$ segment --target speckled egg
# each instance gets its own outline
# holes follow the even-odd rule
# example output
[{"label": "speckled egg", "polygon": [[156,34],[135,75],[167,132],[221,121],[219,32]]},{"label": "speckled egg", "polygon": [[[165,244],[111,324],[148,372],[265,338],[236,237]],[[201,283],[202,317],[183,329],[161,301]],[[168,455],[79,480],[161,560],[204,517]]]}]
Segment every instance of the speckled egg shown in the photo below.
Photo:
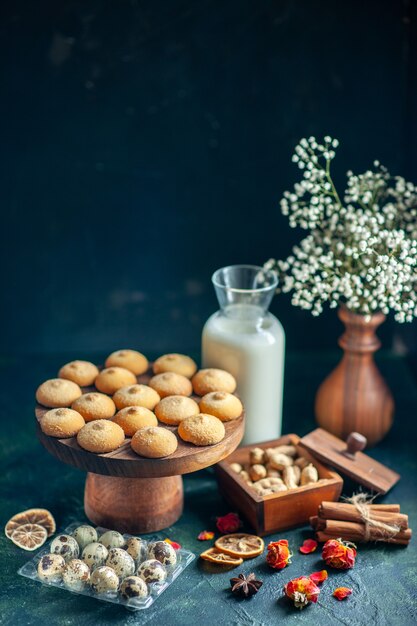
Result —
[{"label": "speckled egg", "polygon": [[72,532],[72,536],[74,537],[78,544],[81,551],[89,544],[93,542],[97,542],[98,537],[97,532],[95,528],[89,525],[81,525]]},{"label": "speckled egg", "polygon": [[90,569],[86,563],[79,559],[73,559],[66,564],[63,573],[62,578],[65,585],[68,588],[75,591],[80,591],[84,589],[90,578]]},{"label": "speckled egg", "polygon": [[47,554],[42,557],[38,563],[37,572],[40,579],[45,582],[58,582],[61,580],[65,565],[65,560],[61,555],[55,554]]},{"label": "speckled egg", "polygon": [[125,549],[130,555],[134,560],[137,565],[142,561],[147,558],[147,545],[145,541],[138,537],[130,537],[126,542]]},{"label": "speckled egg", "polygon": [[113,548],[109,550],[109,554],[106,563],[107,566],[113,568],[117,575],[122,579],[133,574],[135,570],[135,564],[133,559],[125,550],[118,548]]},{"label": "speckled egg", "polygon": [[171,566],[175,565],[177,561],[177,557],[176,553],[174,549],[171,545],[164,541],[157,541],[149,544],[148,549],[148,558],[157,560],[161,563],[166,566]]},{"label": "speckled egg", "polygon": [[136,576],[129,576],[124,579],[120,587],[120,593],[123,598],[127,600],[134,598],[143,598],[148,596],[148,588],[144,580]]},{"label": "speckled egg", "polygon": [[117,591],[119,584],[119,579],[117,575],[113,569],[109,567],[105,566],[100,566],[92,572],[90,579],[91,588],[94,592],[99,594],[108,592],[112,592]]},{"label": "speckled egg", "polygon": [[101,543],[109,550],[112,548],[122,548],[125,543],[124,537],[119,532],[115,531],[107,531],[99,537],[99,542]]},{"label": "speckled egg", "polygon": [[161,583],[165,581],[167,573],[165,567],[158,560],[154,559],[150,559],[143,562],[138,568],[137,572],[137,576],[143,579],[146,583],[150,583],[157,582]]},{"label": "speckled egg", "polygon": [[79,547],[77,542],[72,536],[68,535],[58,535],[52,542],[50,548],[50,552],[54,554],[58,554],[62,556],[65,560],[67,562],[72,559],[75,559],[79,557]]},{"label": "speckled egg", "polygon": [[85,547],[82,553],[82,558],[85,563],[89,566],[90,570],[92,570],[105,564],[106,560],[108,556],[108,551],[106,547],[100,543],[96,542],[92,542]]}]

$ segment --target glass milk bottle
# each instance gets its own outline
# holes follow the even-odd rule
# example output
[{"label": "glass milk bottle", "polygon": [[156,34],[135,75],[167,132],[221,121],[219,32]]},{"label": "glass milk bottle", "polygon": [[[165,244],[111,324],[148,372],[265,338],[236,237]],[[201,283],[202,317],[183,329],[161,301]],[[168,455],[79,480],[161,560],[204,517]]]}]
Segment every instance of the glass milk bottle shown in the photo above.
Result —
[{"label": "glass milk bottle", "polygon": [[202,362],[204,368],[211,367],[224,369],[233,374],[237,381],[237,393],[244,404],[246,415],[245,433],[243,443],[250,444],[277,438],[281,432],[285,337],[284,331],[278,319],[267,311],[272,299],[277,285],[277,278],[275,273],[257,266],[245,265],[237,265],[219,269],[213,275],[212,280],[221,309],[211,316],[204,326],[202,338]]}]

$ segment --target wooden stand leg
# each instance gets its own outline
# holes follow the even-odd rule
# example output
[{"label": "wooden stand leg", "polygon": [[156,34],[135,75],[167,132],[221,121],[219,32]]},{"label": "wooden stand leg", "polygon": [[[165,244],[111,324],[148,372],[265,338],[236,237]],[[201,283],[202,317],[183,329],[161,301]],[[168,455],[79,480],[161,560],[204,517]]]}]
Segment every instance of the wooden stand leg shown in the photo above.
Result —
[{"label": "wooden stand leg", "polygon": [[146,533],[158,531],[175,523],[182,514],[183,506],[183,485],[181,476],[177,476],[157,478],[122,478],[88,473],[85,487],[84,508],[87,516],[94,524],[121,532],[138,533]]}]

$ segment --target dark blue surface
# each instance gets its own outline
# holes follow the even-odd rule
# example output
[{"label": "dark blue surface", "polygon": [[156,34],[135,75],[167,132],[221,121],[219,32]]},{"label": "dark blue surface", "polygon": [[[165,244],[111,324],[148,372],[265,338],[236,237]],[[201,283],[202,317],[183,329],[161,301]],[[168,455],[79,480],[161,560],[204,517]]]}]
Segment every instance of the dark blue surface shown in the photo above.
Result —
[{"label": "dark blue surface", "polygon": [[[122,346],[137,346],[146,351],[198,349],[202,323],[217,306],[209,283],[212,271],[225,264],[244,262],[261,263],[272,256],[285,256],[301,234],[290,230],[278,207],[280,196],[299,176],[289,157],[301,136],[332,134],[340,139],[341,147],[334,165],[339,181],[349,167],[361,172],[377,157],[396,173],[403,173],[416,181],[416,3],[381,0],[343,2],[294,0],[129,1],[77,0],[58,2],[3,2],[0,35],[2,65],[1,132],[2,280],[3,305],[0,310],[4,350],[10,354],[75,350],[108,350]],[[275,299],[273,309],[284,323],[291,348],[321,348],[333,345],[339,328],[332,312],[317,320],[291,307],[287,296]],[[414,341],[414,331],[389,324],[380,330],[387,346],[392,345],[393,333],[410,347]]]},{"label": "dark blue surface", "polygon": [[[123,608],[99,602],[92,598],[76,596],[63,590],[45,587],[16,575],[17,569],[33,556],[17,548],[0,532],[0,626],[132,626],[137,623],[156,626],[275,626],[282,623],[286,626],[411,626],[417,624],[416,577],[417,544],[415,536],[408,547],[373,544],[359,547],[355,569],[346,572],[329,570],[329,579],[323,584],[319,603],[300,612],[282,597],[282,587],[289,579],[324,568],[319,552],[303,556],[297,551],[304,538],[312,537],[312,531],[307,526],[275,534],[270,539],[287,538],[294,555],[291,565],[280,571],[273,571],[265,564],[265,553],[228,572],[196,559],[150,609],[137,614],[130,614]],[[85,473],[62,463],[47,453],[36,439],[33,411],[33,394],[38,382],[54,374],[65,357],[57,355],[39,358],[28,365],[26,358],[0,359],[0,378],[9,382],[0,387],[0,404],[7,419],[0,432],[0,492],[2,496],[1,525],[16,512],[32,506],[44,506],[52,511],[61,530],[73,521],[83,519],[83,492]],[[415,529],[417,521],[417,471],[416,438],[417,389],[403,360],[381,355],[380,362],[382,372],[390,383],[397,401],[396,421],[388,437],[368,454],[400,473],[402,479],[381,501],[400,504],[402,511],[409,515],[410,526]],[[287,360],[283,431],[303,435],[315,428],[312,410],[314,393],[319,383],[336,362],[338,354],[290,354]],[[212,544],[197,541],[199,531],[215,529],[215,517],[230,512],[230,507],[219,494],[212,468],[185,476],[185,507],[183,515],[174,526],[166,530],[166,535],[198,554]],[[229,578],[241,572],[254,572],[265,582],[258,595],[246,602],[230,596]],[[353,588],[353,595],[344,602],[339,602],[330,596],[333,590],[341,585]],[[351,496],[353,485],[346,481],[343,493]],[[103,356],[85,355],[100,363]]]}]

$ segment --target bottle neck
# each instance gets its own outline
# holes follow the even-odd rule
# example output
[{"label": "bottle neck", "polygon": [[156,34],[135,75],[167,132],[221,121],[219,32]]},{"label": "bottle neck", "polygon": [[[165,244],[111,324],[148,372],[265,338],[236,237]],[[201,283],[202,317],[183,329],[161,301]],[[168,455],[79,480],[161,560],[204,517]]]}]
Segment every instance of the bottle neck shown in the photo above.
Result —
[{"label": "bottle neck", "polygon": [[221,308],[222,314],[231,319],[254,324],[255,325],[260,324],[268,312],[262,307],[250,304],[235,303],[237,304],[230,304]]}]

